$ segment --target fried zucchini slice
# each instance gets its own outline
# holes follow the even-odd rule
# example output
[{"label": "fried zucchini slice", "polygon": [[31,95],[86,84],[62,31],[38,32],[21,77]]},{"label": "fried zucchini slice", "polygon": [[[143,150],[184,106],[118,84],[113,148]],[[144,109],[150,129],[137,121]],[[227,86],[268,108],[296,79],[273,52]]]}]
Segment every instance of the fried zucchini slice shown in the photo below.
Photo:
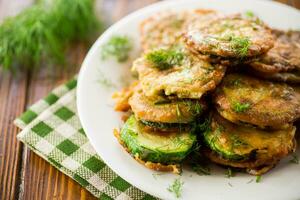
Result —
[{"label": "fried zucchini slice", "polygon": [[248,69],[248,71],[252,74],[253,74],[258,77],[269,80],[278,82],[282,82],[294,84],[299,84],[300,82],[300,70],[294,70],[286,72],[280,72],[272,74],[259,71],[258,71],[253,68],[252,69]]},{"label": "fried zucchini slice", "polygon": [[153,125],[157,124],[157,125],[165,123],[169,124],[184,123],[189,123],[194,121],[196,117],[198,117],[206,110],[207,106],[204,100],[176,99],[168,99],[162,96],[158,96],[151,98],[146,97],[141,89],[135,91],[131,98],[129,99],[129,103],[134,113],[136,118],[143,121]]},{"label": "fried zucchini slice", "polygon": [[267,52],[266,55],[262,56],[259,61],[254,62],[249,65],[257,71],[257,72],[261,72],[265,74],[265,75],[269,74],[270,76],[276,73],[285,72],[289,72],[293,75],[292,71],[300,71],[300,31],[290,31],[272,30],[272,33],[276,39],[275,42],[274,47]]},{"label": "fried zucchini slice", "polygon": [[193,146],[196,141],[196,135],[188,131],[186,132],[180,132],[179,130],[167,132],[163,132],[155,131],[146,128],[142,123],[138,122],[133,115],[127,120],[120,133],[120,139],[125,145],[129,152],[135,157],[147,162],[147,161],[155,163],[168,164],[180,163],[190,152]]},{"label": "fried zucchini slice", "polygon": [[274,44],[274,40],[270,30],[259,20],[252,18],[246,18],[239,14],[234,15],[224,16],[207,21],[203,23],[198,23],[196,20],[195,24],[192,24],[184,35],[184,39],[188,47],[195,51],[205,55],[211,55],[228,59],[228,58],[241,59],[253,58],[267,52]]},{"label": "fried zucchini slice", "polygon": [[132,70],[137,72],[139,77],[144,94],[149,97],[160,95],[171,96],[175,96],[179,98],[183,98],[200,99],[203,94],[215,89],[222,79],[225,73],[226,67],[218,64],[213,65],[201,59],[189,51],[184,47],[181,46],[176,48],[161,48],[149,52],[134,62]]},{"label": "fried zucchini slice", "polygon": [[294,137],[296,129],[294,126],[290,126],[286,129],[278,130],[264,130],[253,127],[242,125],[237,125],[230,122],[223,118],[215,111],[211,116],[210,126],[204,133],[204,139],[210,149],[215,152],[224,159],[234,162],[250,162],[252,163],[251,167],[256,167],[274,162],[286,156],[295,149]]},{"label": "fried zucchini slice", "polygon": [[171,46],[175,44],[180,40],[182,33],[187,27],[190,23],[197,20],[199,23],[204,21],[211,17],[216,12],[212,10],[203,10],[197,9],[195,10],[187,10],[179,12],[169,11],[170,12],[157,13],[146,19],[141,23],[140,28],[141,42],[143,50],[149,50],[155,48],[167,46]]},{"label": "fried zucchini slice", "polygon": [[215,92],[213,100],[216,105],[218,112],[226,119],[235,123],[244,123],[254,125],[263,128],[271,128],[276,129],[283,128],[297,120],[300,116],[300,96],[293,88],[285,84],[280,84],[262,80],[241,74],[229,74],[224,78],[222,83]]},{"label": "fried zucchini slice", "polygon": [[248,173],[251,175],[253,175],[257,176],[266,173],[273,168],[274,168],[279,161],[275,158],[274,157],[273,161],[265,164],[261,164],[261,162],[251,161],[247,161],[241,162],[233,161],[226,159],[222,158],[219,154],[211,150],[207,149],[204,152],[203,150],[204,155],[208,158],[213,162],[224,166],[228,166],[236,168],[243,169]]}]

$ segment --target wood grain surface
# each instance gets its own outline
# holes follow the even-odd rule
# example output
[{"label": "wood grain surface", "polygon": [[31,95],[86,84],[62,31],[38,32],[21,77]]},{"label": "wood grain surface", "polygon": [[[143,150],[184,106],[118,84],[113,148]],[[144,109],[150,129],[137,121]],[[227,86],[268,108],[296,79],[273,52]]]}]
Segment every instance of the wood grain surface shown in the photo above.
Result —
[{"label": "wood grain surface", "polygon": [[[83,45],[79,44],[72,47],[68,54],[68,59],[72,64],[66,68],[59,66],[52,68],[48,68],[44,63],[40,70],[19,72],[16,76],[4,71],[0,70],[0,199],[6,200],[15,199],[34,200],[55,199],[60,200],[97,199],[70,178],[60,172],[20,143],[16,140],[16,136],[19,131],[13,124],[13,120],[23,112],[29,106],[44,96],[55,87],[65,82],[76,74],[88,49]],[[133,11],[160,0],[97,0],[96,4],[97,13],[108,26],[121,18],[125,15]],[[35,0],[0,0],[0,22],[7,16],[13,16],[21,10],[32,4]],[[283,3],[285,3],[300,9],[300,0],[277,0]]]}]

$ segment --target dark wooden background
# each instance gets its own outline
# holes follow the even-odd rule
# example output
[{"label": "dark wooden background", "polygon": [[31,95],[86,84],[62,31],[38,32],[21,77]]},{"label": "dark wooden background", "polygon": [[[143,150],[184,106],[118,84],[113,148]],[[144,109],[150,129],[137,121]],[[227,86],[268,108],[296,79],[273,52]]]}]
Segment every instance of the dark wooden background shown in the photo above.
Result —
[{"label": "dark wooden background", "polygon": [[[16,140],[16,136],[19,131],[13,124],[13,120],[23,112],[29,106],[47,94],[50,90],[66,81],[75,75],[78,71],[81,63],[87,51],[85,47],[81,45],[75,45],[68,54],[68,58],[73,64],[67,69],[59,67],[48,69],[42,66],[40,70],[32,71],[27,71],[15,75],[2,71],[0,66],[0,199],[6,200],[13,199],[37,200],[44,199],[74,200],[81,199],[96,199],[91,194],[70,178],[63,174],[57,170]],[[147,5],[160,0],[97,0],[97,14],[109,25],[129,13]],[[0,0],[0,21],[7,16],[15,15],[16,13],[32,4],[35,0]],[[282,2],[300,9],[300,0],[278,0]]]}]

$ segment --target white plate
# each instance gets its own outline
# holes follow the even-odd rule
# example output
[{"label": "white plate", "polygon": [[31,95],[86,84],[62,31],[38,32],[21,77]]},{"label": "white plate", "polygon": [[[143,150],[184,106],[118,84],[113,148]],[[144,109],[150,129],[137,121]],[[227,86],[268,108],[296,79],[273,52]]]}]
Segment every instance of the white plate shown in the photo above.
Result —
[{"label": "white plate", "polygon": [[[119,128],[122,124],[120,114],[113,111],[113,101],[111,96],[114,91],[121,88],[124,83],[130,80],[129,68],[132,60],[122,64],[112,61],[102,61],[100,57],[101,45],[105,43],[113,35],[127,35],[134,40],[134,50],[131,55],[131,59],[138,56],[140,47],[138,29],[139,24],[143,19],[156,12],[170,9],[177,10],[196,8],[209,8],[218,10],[226,13],[243,12],[248,10],[252,11],[273,27],[287,29],[291,28],[296,29],[300,29],[300,11],[278,3],[267,1],[245,0],[241,1],[231,0],[182,0],[180,1],[168,1],[155,4],[135,12],[124,18],[107,30],[97,41],[87,55],[81,69],[78,81],[77,99],[77,103],[79,115],[83,127],[94,148],[100,156],[107,164],[114,171],[130,183],[142,190],[163,199],[173,199],[174,195],[167,191],[168,186],[179,176],[171,174],[153,176],[156,172],[146,168],[138,163],[127,153],[123,149],[113,135],[113,128]],[[261,183],[247,182],[256,178],[245,174],[239,174],[235,177],[229,179],[225,177],[224,170],[217,167],[214,168],[211,176],[199,176],[192,172],[185,171],[180,179],[184,181],[182,199],[227,199],[231,200],[240,199],[286,200],[299,199],[300,195],[300,165],[292,164],[288,163],[288,158],[263,177]],[[105,78],[110,79],[117,88],[102,87],[104,86],[98,82]]]}]

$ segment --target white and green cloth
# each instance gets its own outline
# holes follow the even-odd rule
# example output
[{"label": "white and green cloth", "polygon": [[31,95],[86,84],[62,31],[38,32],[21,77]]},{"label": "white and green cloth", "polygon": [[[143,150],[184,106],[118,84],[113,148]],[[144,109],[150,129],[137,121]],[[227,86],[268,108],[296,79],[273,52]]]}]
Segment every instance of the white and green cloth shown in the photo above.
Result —
[{"label": "white and green cloth", "polygon": [[76,181],[94,195],[102,200],[111,199],[117,199],[121,200],[130,199],[137,200],[141,199],[146,200],[157,199],[141,191],[128,183],[111,170],[101,159],[96,153],[85,134],[82,128],[77,114],[76,101],[76,87],[77,81],[75,79],[53,90],[49,95],[32,106],[23,114],[15,120],[15,124],[23,130],[16,137],[24,143],[33,151],[46,160],[62,172]]}]

